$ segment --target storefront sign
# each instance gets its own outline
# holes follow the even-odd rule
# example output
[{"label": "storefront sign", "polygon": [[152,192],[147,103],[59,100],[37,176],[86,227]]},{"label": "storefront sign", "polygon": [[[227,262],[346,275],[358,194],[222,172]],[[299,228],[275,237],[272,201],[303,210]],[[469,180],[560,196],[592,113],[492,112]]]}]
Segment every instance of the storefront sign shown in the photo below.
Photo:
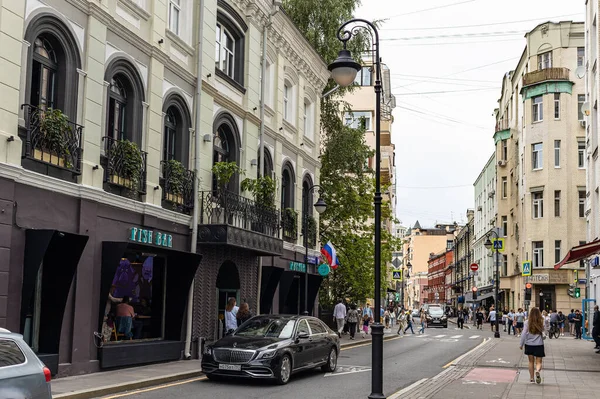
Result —
[{"label": "storefront sign", "polygon": [[307,263],[316,265],[317,263],[318,265],[319,258],[317,256],[313,256],[309,255],[307,258]]},{"label": "storefront sign", "polygon": [[550,279],[548,274],[535,274],[530,276],[526,277],[526,282],[535,283],[549,283]]},{"label": "storefront sign", "polygon": [[145,229],[134,227],[133,226],[130,230],[129,240],[135,242],[146,244],[151,244],[167,248],[172,248],[172,235],[167,233],[161,232],[155,232],[152,230]]},{"label": "storefront sign", "polygon": [[330,272],[330,267],[325,262],[318,267],[318,271],[321,276],[327,276]]},{"label": "storefront sign", "polygon": [[291,263],[290,261],[290,269],[291,271],[306,272],[306,265],[302,263],[292,261]]}]

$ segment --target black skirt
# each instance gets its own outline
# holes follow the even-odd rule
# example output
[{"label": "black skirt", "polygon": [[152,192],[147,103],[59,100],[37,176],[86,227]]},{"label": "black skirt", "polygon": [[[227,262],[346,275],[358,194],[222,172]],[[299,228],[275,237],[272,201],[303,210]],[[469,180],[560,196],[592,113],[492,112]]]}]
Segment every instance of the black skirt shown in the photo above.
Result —
[{"label": "black skirt", "polygon": [[545,357],[545,354],[544,345],[534,345],[536,346],[525,345],[525,352],[524,350],[525,355],[532,355],[532,356],[541,358]]}]

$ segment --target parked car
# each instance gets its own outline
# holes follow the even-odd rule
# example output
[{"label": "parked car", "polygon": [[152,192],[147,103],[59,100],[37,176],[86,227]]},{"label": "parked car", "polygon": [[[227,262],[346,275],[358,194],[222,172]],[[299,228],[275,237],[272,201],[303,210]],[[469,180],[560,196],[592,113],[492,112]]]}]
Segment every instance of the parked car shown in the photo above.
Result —
[{"label": "parked car", "polygon": [[51,376],[51,372],[39,359],[23,339],[22,335],[12,333],[6,329],[0,328],[0,390],[2,398],[52,399],[50,386]]},{"label": "parked car", "polygon": [[441,327],[448,328],[448,319],[443,310],[440,306],[429,306],[428,308],[427,315],[426,320],[427,318],[427,328],[436,327]]},{"label": "parked car", "polygon": [[252,318],[244,323],[235,331],[210,345],[204,347],[202,359],[202,370],[210,380],[218,380],[224,377],[237,377],[263,379],[272,379],[279,384],[286,384],[294,372],[319,367],[326,372],[333,372],[337,367],[338,356],[340,349],[340,342],[337,334],[317,318],[305,316],[285,315],[260,315]]}]

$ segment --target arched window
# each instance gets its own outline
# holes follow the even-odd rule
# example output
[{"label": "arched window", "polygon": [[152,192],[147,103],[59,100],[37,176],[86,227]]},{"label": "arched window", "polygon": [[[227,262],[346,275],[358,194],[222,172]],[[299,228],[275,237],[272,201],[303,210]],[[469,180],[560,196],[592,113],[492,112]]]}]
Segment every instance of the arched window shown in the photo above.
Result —
[{"label": "arched window", "polygon": [[[265,149],[264,147],[264,176],[268,176],[272,178],[273,178],[273,162],[270,154],[266,147]],[[260,175],[260,164],[261,158],[259,154],[258,158],[258,162],[259,168],[257,168],[257,177],[261,176]]]},{"label": "arched window", "polygon": [[142,132],[143,110],[142,105],[144,100],[144,87],[136,67],[130,62],[123,58],[117,58],[108,65],[105,75],[105,80],[110,83],[108,94],[107,131],[107,136],[115,140],[128,140],[140,145],[142,140]]},{"label": "arched window", "polygon": [[282,172],[282,178],[281,201],[281,209],[289,208],[294,209],[294,182],[295,178],[293,170],[291,165],[288,161],[284,165]]},{"label": "arched window", "polygon": [[188,168],[189,152],[189,139],[191,123],[191,118],[187,104],[183,98],[178,94],[174,93],[166,97],[163,106],[163,111],[165,114],[164,120],[163,155],[163,161],[176,160],[180,162],[184,167]]},{"label": "arched window", "polygon": [[244,77],[245,35],[248,27],[244,20],[226,0],[218,0],[217,3],[218,8],[217,13],[215,52],[215,70],[216,74],[227,81],[240,91],[245,92],[244,85]]},{"label": "arched window", "polygon": [[313,214],[313,208],[312,204],[314,203],[313,198],[313,193],[310,189],[312,186],[312,181],[311,177],[307,174],[303,179],[302,188],[302,212],[310,216],[314,215]]},{"label": "arched window", "polygon": [[163,160],[167,161],[176,159],[177,130],[177,119],[175,115],[175,111],[172,107],[167,110],[165,118],[164,137],[163,156]]},{"label": "arched window", "polygon": [[[238,153],[239,144],[236,123],[231,115],[224,113],[218,117],[215,123],[215,129],[213,135],[213,165],[219,162],[235,162],[239,164]],[[226,186],[225,189],[237,193],[239,186],[237,173]],[[213,173],[213,190],[219,188],[217,184],[216,177]]]},{"label": "arched window", "polygon": [[27,27],[24,38],[30,44],[27,63],[27,87],[25,93],[25,103],[44,109],[52,108],[61,110],[72,122],[76,121],[78,99],[77,90],[79,79],[77,69],[81,67],[81,63],[78,43],[70,30],[60,19],[53,15],[42,13],[33,18]]}]

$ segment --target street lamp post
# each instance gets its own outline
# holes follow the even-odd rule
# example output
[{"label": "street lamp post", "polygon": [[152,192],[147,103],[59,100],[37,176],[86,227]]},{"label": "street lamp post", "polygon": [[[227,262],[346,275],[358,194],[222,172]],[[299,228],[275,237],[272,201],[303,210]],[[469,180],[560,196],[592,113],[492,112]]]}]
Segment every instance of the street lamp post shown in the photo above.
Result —
[{"label": "street lamp post", "polygon": [[[304,298],[304,308],[303,315],[309,315],[308,308],[308,235],[309,203],[309,194],[316,188],[320,189],[320,185],[313,185],[303,192],[303,201],[304,205],[303,214],[303,241],[305,249],[304,270],[305,277]],[[320,196],[314,206],[315,210],[321,215],[326,209],[326,203]]]},{"label": "street lamp post", "polygon": [[[380,262],[381,238],[381,207],[382,201],[380,177],[380,160],[381,156],[380,145],[380,129],[381,95],[382,88],[381,81],[381,64],[379,52],[379,36],[378,31],[374,24],[364,19],[352,19],[342,24],[338,30],[337,37],[343,44],[343,49],[339,52],[338,58],[327,67],[331,72],[332,77],[339,86],[346,87],[353,83],[357,73],[361,69],[361,65],[352,58],[350,52],[347,48],[347,42],[362,29],[371,30],[374,36],[372,47],[375,53],[374,62],[376,76],[374,88],[376,96],[375,113],[375,183],[374,206],[374,225],[375,229],[374,240],[374,306],[375,312],[379,315],[381,304],[381,266]],[[381,323],[380,317],[375,317],[375,323],[371,326],[372,336],[372,384],[371,393],[368,397],[372,399],[385,398],[383,391],[383,333],[384,327]],[[351,24],[359,24],[349,29],[345,28]]]},{"label": "street lamp post", "polygon": [[[495,329],[494,338],[500,338],[499,327],[499,319],[498,315],[499,309],[499,283],[500,279],[499,268],[499,251],[498,247],[491,242],[488,236],[484,245],[488,250],[494,247],[495,255],[495,275],[495,304],[496,308]],[[490,233],[498,240],[499,236],[497,232],[491,229]]]}]

